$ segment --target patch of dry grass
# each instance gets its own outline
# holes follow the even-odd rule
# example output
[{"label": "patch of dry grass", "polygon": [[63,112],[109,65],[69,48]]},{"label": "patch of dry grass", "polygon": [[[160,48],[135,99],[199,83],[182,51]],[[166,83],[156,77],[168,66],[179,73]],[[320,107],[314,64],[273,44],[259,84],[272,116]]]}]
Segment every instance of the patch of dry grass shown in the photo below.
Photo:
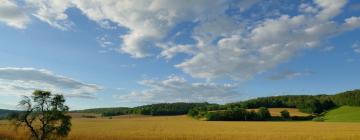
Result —
[{"label": "patch of dry grass", "polygon": [[[116,117],[112,119],[102,118],[93,119],[79,118],[74,118],[72,130],[68,139],[73,140],[358,140],[360,137],[360,123],[339,123],[317,122],[220,122],[198,121],[186,116],[151,117],[145,116],[126,116],[124,117]],[[0,121],[0,136],[4,135],[15,138],[24,139],[20,131],[18,135],[8,128],[7,123],[8,122]]]}]

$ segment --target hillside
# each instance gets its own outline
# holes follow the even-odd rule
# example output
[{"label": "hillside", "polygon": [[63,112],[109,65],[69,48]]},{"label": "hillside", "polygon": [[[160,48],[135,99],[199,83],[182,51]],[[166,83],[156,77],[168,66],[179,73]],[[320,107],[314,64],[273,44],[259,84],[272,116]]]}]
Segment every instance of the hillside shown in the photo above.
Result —
[{"label": "hillside", "polygon": [[337,108],[326,113],[325,116],[325,121],[332,122],[360,122],[360,107],[347,106],[343,106],[338,108]]}]

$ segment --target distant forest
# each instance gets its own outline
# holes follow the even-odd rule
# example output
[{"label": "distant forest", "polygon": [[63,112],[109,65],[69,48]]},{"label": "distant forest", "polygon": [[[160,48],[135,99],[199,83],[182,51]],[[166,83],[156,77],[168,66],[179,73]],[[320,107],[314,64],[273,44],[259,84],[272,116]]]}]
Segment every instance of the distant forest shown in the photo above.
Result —
[{"label": "distant forest", "polygon": [[19,111],[10,110],[0,109],[0,119],[4,119],[8,117],[7,116],[13,113],[17,112]]},{"label": "distant forest", "polygon": [[[94,113],[98,113],[103,115],[101,116],[112,116],[128,114],[132,114],[153,115],[155,116],[160,115],[178,115],[189,114],[190,116],[197,117],[205,116],[208,114],[214,115],[214,111],[225,110],[231,110],[233,109],[238,110],[260,108],[260,107],[269,108],[297,108],[301,111],[306,113],[315,114],[320,114],[325,111],[329,110],[335,107],[346,105],[353,106],[360,106],[360,90],[354,90],[332,95],[290,95],[278,96],[262,97],[233,103],[229,103],[224,105],[206,103],[164,103],[147,105],[130,108],[121,107],[117,108],[103,108],[82,110],[75,112]],[[251,112],[248,113],[251,115]]]}]

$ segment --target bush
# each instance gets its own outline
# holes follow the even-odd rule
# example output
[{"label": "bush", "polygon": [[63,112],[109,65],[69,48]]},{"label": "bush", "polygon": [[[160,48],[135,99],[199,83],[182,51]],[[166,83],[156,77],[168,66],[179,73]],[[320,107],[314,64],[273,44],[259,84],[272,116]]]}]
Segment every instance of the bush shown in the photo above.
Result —
[{"label": "bush", "polygon": [[258,113],[257,111],[258,117],[258,119],[261,120],[270,120],[271,119],[271,115],[268,109],[264,107],[260,107]]},{"label": "bush", "polygon": [[211,121],[260,121],[271,120],[271,116],[267,108],[260,108],[258,112],[253,111],[255,110],[247,111],[246,109],[240,108],[234,107],[236,108],[230,108],[226,110],[213,111],[209,111],[205,112],[205,116],[206,120]]},{"label": "bush", "polygon": [[291,117],[291,120],[296,121],[306,121],[311,120],[315,117],[313,116],[295,116]]},{"label": "bush", "polygon": [[290,114],[287,110],[283,110],[279,113],[281,113],[281,117],[285,119],[289,119],[290,118]]},{"label": "bush", "polygon": [[323,117],[316,117],[312,119],[314,120],[313,121],[321,122],[325,121],[325,118]]},{"label": "bush", "polygon": [[220,111],[218,112],[207,112],[205,116],[206,120],[211,121],[215,121],[226,120],[226,119],[223,114],[224,113]]},{"label": "bush", "polygon": [[96,116],[90,115],[83,115],[80,117],[87,118],[96,118]]}]

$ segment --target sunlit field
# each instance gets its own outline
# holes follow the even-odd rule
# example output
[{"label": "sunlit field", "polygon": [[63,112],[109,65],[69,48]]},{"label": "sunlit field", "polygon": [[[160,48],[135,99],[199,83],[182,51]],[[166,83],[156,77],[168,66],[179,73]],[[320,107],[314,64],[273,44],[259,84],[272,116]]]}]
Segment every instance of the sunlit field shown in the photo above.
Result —
[{"label": "sunlit field", "polygon": [[[186,116],[164,116],[160,117],[140,116],[120,116],[122,117],[104,118],[73,118],[73,127],[68,139],[73,140],[87,140],[91,139],[108,140],[359,140],[360,136],[360,123],[319,122],[314,122],[310,121],[306,122],[225,122],[199,121]],[[7,121],[0,121],[0,138],[4,139],[4,137],[16,139],[26,139],[23,135],[21,129],[17,134],[10,129]]]}]

